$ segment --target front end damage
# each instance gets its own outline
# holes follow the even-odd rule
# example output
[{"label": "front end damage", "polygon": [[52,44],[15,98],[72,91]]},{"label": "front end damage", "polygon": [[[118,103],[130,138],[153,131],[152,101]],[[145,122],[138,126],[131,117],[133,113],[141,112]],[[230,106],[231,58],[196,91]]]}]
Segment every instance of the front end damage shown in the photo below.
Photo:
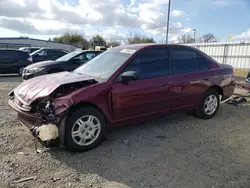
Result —
[{"label": "front end damage", "polygon": [[43,94],[41,99],[39,96],[34,97],[34,100],[32,100],[28,103],[21,98],[17,90],[14,89],[13,91],[9,93],[9,99],[8,103],[14,110],[18,112],[18,118],[24,125],[28,127],[34,137],[38,138],[42,143],[48,145],[51,143],[61,144],[64,145],[65,126],[68,115],[69,107],[75,103],[72,100],[72,93],[80,88],[96,83],[96,80],[85,80],[78,82],[65,84],[58,87],[53,91],[46,96]]}]

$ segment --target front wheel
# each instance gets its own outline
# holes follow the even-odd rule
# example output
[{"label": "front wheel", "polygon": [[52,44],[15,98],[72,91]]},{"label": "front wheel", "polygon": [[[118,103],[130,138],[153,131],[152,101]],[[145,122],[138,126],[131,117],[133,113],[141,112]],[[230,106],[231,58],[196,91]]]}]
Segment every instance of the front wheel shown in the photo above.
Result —
[{"label": "front wheel", "polygon": [[219,108],[220,104],[220,100],[219,95],[217,91],[213,89],[208,89],[204,94],[204,96],[203,96],[199,106],[196,110],[196,115],[200,118],[205,119],[209,119],[213,117],[215,115]]},{"label": "front wheel", "polygon": [[98,110],[94,108],[90,107],[85,107],[87,108],[82,108],[74,112],[69,118],[66,125],[65,139],[65,143],[66,147],[72,151],[79,152],[86,151],[95,148],[106,136],[106,122],[105,118],[102,113]]},{"label": "front wheel", "polygon": [[20,67],[18,71],[18,73],[21,77],[23,74],[24,67]]}]

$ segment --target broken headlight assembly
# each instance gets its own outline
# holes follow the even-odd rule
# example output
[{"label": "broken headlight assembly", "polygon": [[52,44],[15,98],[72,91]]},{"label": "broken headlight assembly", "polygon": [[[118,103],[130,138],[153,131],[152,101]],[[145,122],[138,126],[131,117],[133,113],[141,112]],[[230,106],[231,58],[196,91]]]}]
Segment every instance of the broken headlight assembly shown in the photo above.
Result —
[{"label": "broken headlight assembly", "polygon": [[52,99],[46,98],[48,99],[44,99],[40,101],[39,102],[37,108],[38,113],[41,114],[41,115],[43,118],[44,119],[48,122],[56,123],[56,119],[54,109],[53,103]]}]

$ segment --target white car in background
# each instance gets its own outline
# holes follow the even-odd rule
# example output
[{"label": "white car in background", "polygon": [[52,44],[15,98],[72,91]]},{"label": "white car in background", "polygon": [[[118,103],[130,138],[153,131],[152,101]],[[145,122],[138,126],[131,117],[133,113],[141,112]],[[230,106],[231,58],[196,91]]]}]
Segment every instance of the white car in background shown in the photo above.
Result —
[{"label": "white car in background", "polygon": [[33,53],[33,52],[38,50],[42,48],[40,47],[22,47],[18,49],[29,53]]}]

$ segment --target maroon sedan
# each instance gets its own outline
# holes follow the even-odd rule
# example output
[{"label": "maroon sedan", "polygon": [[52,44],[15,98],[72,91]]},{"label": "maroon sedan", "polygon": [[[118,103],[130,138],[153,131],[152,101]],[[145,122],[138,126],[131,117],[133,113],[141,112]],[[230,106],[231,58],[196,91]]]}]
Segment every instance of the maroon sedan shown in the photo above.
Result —
[{"label": "maroon sedan", "polygon": [[107,127],[117,126],[121,125],[146,120],[158,116],[164,116],[171,113],[192,112],[200,118],[207,119],[212,118],[216,113],[220,104],[220,100],[224,100],[230,97],[234,91],[234,74],[232,66],[220,64],[202,52],[194,48],[180,45],[140,44],[142,45],[130,45],[117,47],[107,51],[81,66],[72,72],[65,72],[36,77],[22,83],[10,93],[9,105],[18,112],[18,116],[22,123],[30,127],[33,134],[43,141],[48,142],[54,140],[60,140],[60,142],[71,150],[76,151],[83,151],[91,149],[97,146],[106,136]]}]

